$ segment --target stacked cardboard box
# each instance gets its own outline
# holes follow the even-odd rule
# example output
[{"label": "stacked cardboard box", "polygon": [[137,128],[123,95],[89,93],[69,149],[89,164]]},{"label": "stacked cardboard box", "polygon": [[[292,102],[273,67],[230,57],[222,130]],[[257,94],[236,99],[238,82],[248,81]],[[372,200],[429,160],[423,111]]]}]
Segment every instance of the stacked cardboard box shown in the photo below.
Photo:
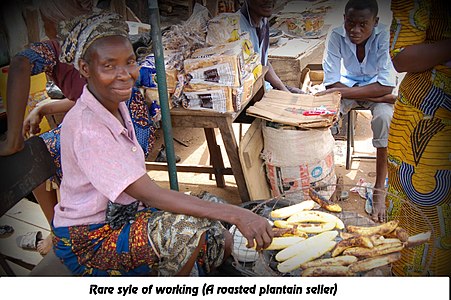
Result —
[{"label": "stacked cardboard box", "polygon": [[246,37],[233,42],[205,48],[198,49],[192,54],[191,58],[184,61],[184,69],[189,82],[184,89],[184,94],[186,98],[185,107],[189,109],[207,109],[222,112],[233,112],[241,109],[241,105],[251,97],[253,84],[256,78],[261,75],[262,68],[258,54],[254,53],[251,42]]}]

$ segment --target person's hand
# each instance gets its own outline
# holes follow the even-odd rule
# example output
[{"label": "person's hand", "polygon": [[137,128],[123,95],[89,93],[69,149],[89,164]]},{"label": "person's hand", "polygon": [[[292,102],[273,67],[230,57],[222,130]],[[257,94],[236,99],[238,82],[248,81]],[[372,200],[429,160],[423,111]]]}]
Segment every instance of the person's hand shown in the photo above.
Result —
[{"label": "person's hand", "polygon": [[335,88],[332,88],[328,89],[318,92],[313,95],[317,96],[320,96],[332,93],[336,91],[336,89]]},{"label": "person's hand", "polygon": [[256,251],[267,248],[272,242],[273,234],[271,226],[269,222],[266,218],[260,216],[246,209],[242,209],[238,215],[235,216],[237,220],[235,224],[239,230],[248,241],[247,247],[250,248],[255,247]]},{"label": "person's hand", "polygon": [[373,221],[377,222],[381,222],[381,223],[386,221],[386,212],[385,197],[385,193],[386,192],[375,189],[373,191],[372,212],[371,217]]},{"label": "person's hand", "polygon": [[372,102],[383,103],[388,103],[393,104],[396,102],[397,96],[398,95],[390,94],[386,94],[386,95],[378,97],[370,98],[367,99]]},{"label": "person's hand", "polygon": [[289,92],[299,94],[306,94],[299,88],[290,86],[286,86],[286,88],[287,88]]},{"label": "person's hand", "polygon": [[388,94],[381,97],[381,102],[393,104],[396,102],[397,96],[397,95],[392,94]]},{"label": "person's hand", "polygon": [[39,126],[43,118],[41,111],[39,106],[36,106],[28,115],[24,121],[23,126],[23,135],[27,137],[27,134],[37,134],[41,131],[40,126]]}]

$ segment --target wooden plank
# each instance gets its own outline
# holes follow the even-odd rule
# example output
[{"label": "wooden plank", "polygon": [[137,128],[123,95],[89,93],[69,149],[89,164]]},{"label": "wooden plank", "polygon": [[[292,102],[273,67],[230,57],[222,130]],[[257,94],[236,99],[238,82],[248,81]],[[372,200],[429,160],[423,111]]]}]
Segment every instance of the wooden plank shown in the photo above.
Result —
[{"label": "wooden plank", "polygon": [[222,155],[220,147],[217,143],[215,132],[215,128],[205,128],[204,130],[205,134],[210,155],[210,160],[213,167],[216,183],[218,187],[225,187],[225,183],[224,174],[221,172],[224,168],[224,164]]},{"label": "wooden plank", "polygon": [[[215,172],[214,168],[212,166],[198,165],[176,164],[177,172],[200,173],[210,174],[214,174]],[[145,163],[146,167],[146,171],[166,171],[168,170],[167,163],[151,162],[147,162]],[[225,168],[221,171],[223,175],[233,175],[232,169],[230,168]]]},{"label": "wooden plank", "polygon": [[261,130],[261,119],[256,119],[249,128],[241,141],[239,149],[239,153],[242,164],[242,168],[249,194],[250,200],[256,200],[269,199],[271,195],[266,179],[266,175],[263,166],[264,161],[260,158],[260,154],[263,149],[263,138]]},{"label": "wooden plank", "polygon": [[30,224],[39,228],[39,230],[44,230],[49,231],[50,229],[48,222],[39,205],[25,198],[22,200],[12,208],[5,214],[10,217],[24,222]]},{"label": "wooden plank", "polygon": [[231,121],[230,119],[226,119],[222,118],[218,124],[222,139],[226,150],[233,173],[240,197],[242,202],[246,202],[250,200],[245,180],[243,173],[239,155],[238,152],[238,147]]},{"label": "wooden plank", "polygon": [[[12,271],[14,272],[15,276],[27,276],[30,274],[30,270],[27,269],[21,266],[9,261],[6,262]],[[4,268],[0,267],[0,276],[10,276],[2,269]]]},{"label": "wooden plank", "polygon": [[269,57],[274,58],[290,58],[295,59],[317,47],[317,46],[321,41],[318,39],[309,39],[309,40],[297,38],[288,41],[287,43],[282,46],[275,48],[271,48],[269,53]]}]

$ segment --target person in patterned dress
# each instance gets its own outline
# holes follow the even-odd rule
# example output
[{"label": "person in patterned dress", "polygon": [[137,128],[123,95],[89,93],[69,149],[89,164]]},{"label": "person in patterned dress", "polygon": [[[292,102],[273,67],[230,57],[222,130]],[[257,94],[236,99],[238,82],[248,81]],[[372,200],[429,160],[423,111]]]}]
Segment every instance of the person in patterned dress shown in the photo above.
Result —
[{"label": "person in patterned dress", "polygon": [[388,153],[389,191],[387,217],[400,220],[400,226],[405,227],[411,234],[429,230],[434,232],[430,244],[402,250],[402,259],[394,264],[393,271],[396,275],[405,276],[428,274],[435,276],[451,276],[451,125],[451,2],[444,0],[431,1],[425,0],[396,0],[391,3],[393,18],[391,29],[391,54],[393,65],[398,72],[407,72],[399,88],[399,93],[395,106],[389,133]]}]

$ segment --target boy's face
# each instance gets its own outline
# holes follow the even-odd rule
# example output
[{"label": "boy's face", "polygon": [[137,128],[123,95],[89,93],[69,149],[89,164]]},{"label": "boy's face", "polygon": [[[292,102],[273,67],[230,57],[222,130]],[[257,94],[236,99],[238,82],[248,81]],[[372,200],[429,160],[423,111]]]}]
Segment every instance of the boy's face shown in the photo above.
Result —
[{"label": "boy's face", "polygon": [[351,8],[344,14],[344,26],[347,34],[352,43],[359,45],[364,43],[371,35],[374,27],[377,26],[379,18],[373,15],[373,14],[369,9],[357,10]]}]

